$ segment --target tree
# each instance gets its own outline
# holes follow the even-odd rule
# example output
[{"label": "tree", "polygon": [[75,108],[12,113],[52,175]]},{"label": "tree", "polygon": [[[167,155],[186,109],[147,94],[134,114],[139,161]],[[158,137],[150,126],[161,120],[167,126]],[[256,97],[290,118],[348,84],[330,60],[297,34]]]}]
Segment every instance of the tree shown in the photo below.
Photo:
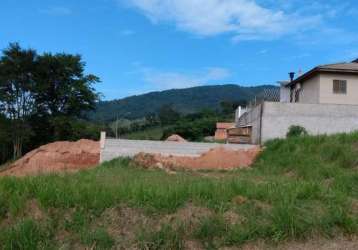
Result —
[{"label": "tree", "polygon": [[12,130],[13,156],[16,158],[22,155],[22,148],[24,141],[29,136],[31,131],[27,124],[27,120],[36,110],[35,98],[34,91],[36,87],[36,84],[34,80],[34,72],[36,65],[37,52],[31,49],[23,49],[16,43],[11,43],[7,49],[3,50],[3,54],[0,60],[0,110],[5,117],[10,120]]},{"label": "tree", "polygon": [[174,110],[173,105],[169,104],[170,105],[163,105],[160,109],[158,115],[160,121],[162,125],[167,125],[175,123],[180,117],[180,114],[176,111]]},{"label": "tree", "polygon": [[[57,54],[46,53],[38,57],[35,79],[37,83],[36,98],[36,102],[38,109],[38,118],[44,117],[48,117],[50,127],[49,132],[55,140],[59,138],[64,139],[72,139],[77,137],[72,135],[76,133],[81,135],[80,131],[74,131],[81,128],[80,122],[75,120],[82,117],[85,111],[94,109],[99,98],[99,95],[92,86],[100,81],[98,77],[93,75],[85,75],[84,70],[85,63],[82,60],[80,55],[63,54],[65,53]],[[64,127],[58,126],[61,123]]]},{"label": "tree", "polygon": [[39,56],[35,78],[38,84],[36,99],[39,111],[55,117],[64,115],[77,117],[81,116],[83,111],[95,109],[96,102],[99,98],[98,93],[93,89],[93,84],[100,82],[99,78],[93,75],[84,75],[84,68],[85,64],[82,60],[80,55],[60,54],[53,55],[47,52],[46,54]]},{"label": "tree", "polygon": [[221,103],[220,101],[220,105],[222,113],[226,114],[230,114],[235,112],[235,110],[240,106],[244,106],[244,108],[247,104],[247,102],[245,101],[222,101]]},{"label": "tree", "polygon": [[[42,55],[38,55],[35,50],[29,49],[22,49],[18,43],[11,43],[9,47],[3,50],[0,60],[0,115],[10,122],[11,128],[11,136],[13,147],[13,158],[21,157],[24,146],[27,141],[25,149],[29,150],[38,145],[60,138],[77,138],[79,135],[92,136],[92,132],[96,131],[97,127],[90,127],[88,123],[83,123],[79,120],[85,111],[90,110],[95,108],[99,95],[95,90],[93,85],[99,82],[99,78],[93,75],[84,73],[85,64],[79,55],[61,54],[54,54],[46,53]],[[62,128],[58,124],[71,127]],[[88,127],[88,131],[83,130]]]},{"label": "tree", "polygon": [[10,158],[11,156],[12,151],[11,148],[11,139],[10,135],[11,135],[10,131],[11,125],[10,127],[10,122],[5,116],[0,114],[0,165]]},{"label": "tree", "polygon": [[150,127],[158,125],[160,121],[158,119],[157,115],[154,113],[150,113],[145,116],[145,120],[147,121],[147,126]]}]

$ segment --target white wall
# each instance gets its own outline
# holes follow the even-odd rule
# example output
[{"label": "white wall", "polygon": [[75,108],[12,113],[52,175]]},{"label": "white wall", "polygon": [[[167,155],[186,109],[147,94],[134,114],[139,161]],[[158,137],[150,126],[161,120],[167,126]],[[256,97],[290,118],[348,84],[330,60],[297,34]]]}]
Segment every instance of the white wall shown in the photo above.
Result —
[{"label": "white wall", "polygon": [[106,139],[103,148],[101,148],[101,162],[109,161],[116,158],[121,157],[132,157],[139,153],[159,154],[166,155],[182,156],[197,157],[206,152],[214,148],[222,147],[233,150],[250,149],[254,147],[253,145],[241,144],[229,144],[207,143],[179,142],[156,141],[134,140],[112,139]]},{"label": "white wall", "polygon": [[306,81],[301,85],[300,98],[299,102],[302,103],[316,104],[319,103],[320,94],[320,76],[318,75]]},{"label": "white wall", "polygon": [[287,103],[285,102],[290,102],[290,88],[282,85],[280,87],[280,102]]},{"label": "white wall", "polygon": [[261,141],[264,142],[271,139],[278,138],[285,138],[289,128],[292,125],[300,125],[307,129],[308,132],[313,135],[322,134],[331,134],[345,132],[350,132],[358,130],[358,105],[345,105],[323,104],[284,103],[265,102],[263,105],[261,131]]},{"label": "white wall", "polygon": [[[358,105],[358,75],[338,74],[331,74],[325,73],[320,75],[320,103],[339,104],[349,104]],[[347,80],[347,94],[333,94],[333,80]]]}]

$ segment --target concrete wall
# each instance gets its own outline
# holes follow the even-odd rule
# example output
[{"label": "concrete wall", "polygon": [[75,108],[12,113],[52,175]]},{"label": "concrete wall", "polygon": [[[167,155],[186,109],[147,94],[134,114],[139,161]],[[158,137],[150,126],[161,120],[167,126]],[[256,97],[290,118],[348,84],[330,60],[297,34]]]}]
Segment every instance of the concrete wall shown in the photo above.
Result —
[{"label": "concrete wall", "polygon": [[196,157],[203,153],[207,152],[211,149],[218,147],[224,147],[230,149],[236,150],[241,149],[249,149],[255,147],[252,145],[224,144],[210,143],[193,143],[189,142],[183,143],[176,142],[154,141],[128,140],[116,139],[106,139],[103,148],[101,148],[101,162],[108,161],[120,157],[132,157],[141,152],[148,153],[167,155],[184,156],[189,156]]},{"label": "concrete wall", "polygon": [[292,125],[299,125],[305,127],[309,133],[313,135],[322,134],[331,134],[343,132],[351,132],[358,129],[358,105],[345,105],[323,104],[284,103],[277,103],[265,102],[263,105],[261,132],[261,141],[264,142],[270,139],[279,138],[285,138],[288,128]]},{"label": "concrete wall", "polygon": [[280,88],[280,102],[281,102],[285,103],[290,102],[290,88],[283,85],[281,85]]},{"label": "concrete wall", "polygon": [[262,104],[260,104],[256,106],[247,110],[247,111],[239,120],[236,125],[237,127],[244,126],[252,126],[252,130],[251,141],[252,144],[260,144],[261,132],[261,114]]},{"label": "concrete wall", "polygon": [[[320,75],[320,103],[339,104],[347,104],[358,105],[358,75],[340,74],[331,74],[325,73]],[[347,94],[337,94],[333,93],[333,80],[347,80]]]},{"label": "concrete wall", "polygon": [[318,75],[304,82],[301,87],[299,101],[300,103],[304,103],[315,104],[319,103],[320,95],[320,76]]}]

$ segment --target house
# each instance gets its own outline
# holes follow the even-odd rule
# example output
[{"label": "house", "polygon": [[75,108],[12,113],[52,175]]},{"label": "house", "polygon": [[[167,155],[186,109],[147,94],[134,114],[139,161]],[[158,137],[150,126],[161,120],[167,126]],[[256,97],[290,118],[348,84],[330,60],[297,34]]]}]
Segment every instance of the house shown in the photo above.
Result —
[{"label": "house", "polygon": [[[324,65],[316,67],[295,79],[285,82],[281,82],[281,96],[282,94],[281,102],[307,103],[310,104],[343,104],[358,105],[358,60],[348,63],[343,63]],[[291,73],[293,79],[293,73]]]},{"label": "house", "polygon": [[295,73],[290,73],[290,80],[279,82],[280,86],[280,97],[278,101],[262,99],[258,101],[255,99],[254,105],[251,105],[246,112],[237,119],[236,126],[243,128],[250,127],[250,141],[254,144],[261,144],[271,139],[280,138],[284,138],[286,135],[290,126],[295,125],[305,127],[308,132],[313,135],[322,134],[331,134],[358,130],[358,60],[348,63],[341,63],[318,66],[303,74],[299,74],[297,78],[294,77]]}]

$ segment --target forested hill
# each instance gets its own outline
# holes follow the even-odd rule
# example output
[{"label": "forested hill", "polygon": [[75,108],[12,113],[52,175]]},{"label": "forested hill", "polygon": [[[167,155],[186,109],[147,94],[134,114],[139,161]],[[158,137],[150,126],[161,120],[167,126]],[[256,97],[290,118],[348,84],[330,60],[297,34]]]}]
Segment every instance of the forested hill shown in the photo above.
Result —
[{"label": "forested hill", "polygon": [[143,117],[151,113],[155,113],[164,105],[172,104],[174,109],[182,113],[191,113],[199,111],[205,108],[216,109],[220,108],[220,103],[223,101],[229,101],[238,102],[250,100],[266,88],[275,88],[271,85],[264,85],[252,87],[244,87],[237,85],[230,84],[229,85],[202,86],[183,89],[175,89],[158,92],[153,92],[145,94],[129,97],[122,99],[110,101],[102,101],[97,106],[97,110],[89,115],[89,119],[97,121],[109,121],[113,120],[117,117],[122,118],[134,119]]}]

